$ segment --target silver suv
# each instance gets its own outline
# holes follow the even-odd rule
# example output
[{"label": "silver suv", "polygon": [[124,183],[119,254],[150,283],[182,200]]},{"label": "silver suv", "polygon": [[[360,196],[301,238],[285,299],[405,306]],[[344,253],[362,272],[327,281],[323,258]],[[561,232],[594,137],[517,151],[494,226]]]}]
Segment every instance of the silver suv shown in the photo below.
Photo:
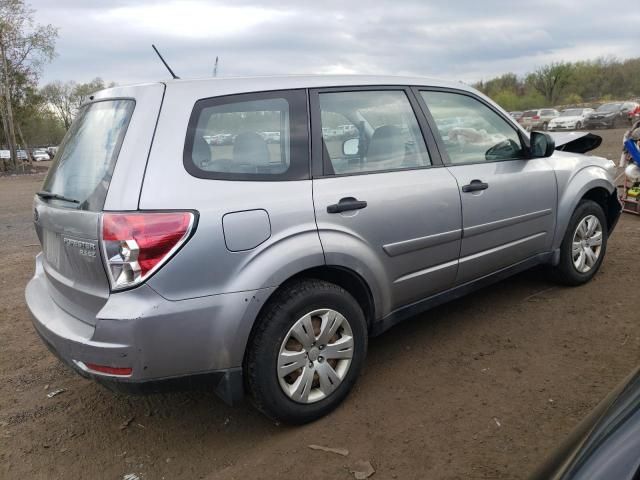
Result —
[{"label": "silver suv", "polygon": [[[36,258],[36,271],[25,292],[36,330],[60,359],[82,375],[122,391],[151,391],[202,378],[228,403],[237,402],[248,390],[260,411],[290,424],[308,422],[330,412],[347,396],[364,364],[368,337],[379,334],[402,320],[535,265],[547,264],[560,281],[577,286],[591,279],[603,260],[607,241],[621,210],[614,192],[614,162],[570,152],[588,149],[565,144],[560,152],[546,133],[527,133],[492,101],[465,85],[412,78],[339,76],[284,77],[179,81],[113,88],[99,92],[83,107],[61,145],[42,188],[34,200],[34,222],[43,250]],[[333,131],[349,129],[350,135],[331,135]],[[269,142],[263,132],[275,132]]]}]

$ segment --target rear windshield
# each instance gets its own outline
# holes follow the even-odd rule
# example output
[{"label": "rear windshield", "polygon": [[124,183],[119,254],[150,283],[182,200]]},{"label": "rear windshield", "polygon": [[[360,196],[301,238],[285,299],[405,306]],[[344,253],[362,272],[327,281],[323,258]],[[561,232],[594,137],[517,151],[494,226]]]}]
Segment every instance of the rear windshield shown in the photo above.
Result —
[{"label": "rear windshield", "polygon": [[78,204],[61,200],[48,200],[66,207],[94,211],[102,210],[113,171],[135,104],[134,100],[109,100],[91,103],[81,109],[58,149],[54,161],[44,182],[43,190],[72,199],[77,200]]},{"label": "rear windshield", "polygon": [[525,111],[522,116],[525,117],[532,117],[538,115],[537,110],[532,110],[530,111]]}]

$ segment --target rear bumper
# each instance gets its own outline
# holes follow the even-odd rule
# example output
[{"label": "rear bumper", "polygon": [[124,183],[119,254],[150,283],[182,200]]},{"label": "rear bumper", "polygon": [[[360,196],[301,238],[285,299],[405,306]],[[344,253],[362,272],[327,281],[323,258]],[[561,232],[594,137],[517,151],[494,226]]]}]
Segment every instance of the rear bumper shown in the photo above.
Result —
[{"label": "rear bumper", "polygon": [[[36,273],[27,286],[25,294],[35,329],[55,355],[84,377],[92,378],[114,390],[132,392],[151,392],[200,383],[204,379],[211,381],[218,392],[227,402],[236,402],[242,395],[242,361],[249,333],[260,308],[273,289],[268,289],[219,295],[176,301],[167,300],[145,285],[132,290],[113,294],[94,319],[78,319],[59,307],[50,296],[47,278],[37,257]],[[132,368],[130,376],[113,376],[89,370],[85,364],[94,364],[119,368]]]}]

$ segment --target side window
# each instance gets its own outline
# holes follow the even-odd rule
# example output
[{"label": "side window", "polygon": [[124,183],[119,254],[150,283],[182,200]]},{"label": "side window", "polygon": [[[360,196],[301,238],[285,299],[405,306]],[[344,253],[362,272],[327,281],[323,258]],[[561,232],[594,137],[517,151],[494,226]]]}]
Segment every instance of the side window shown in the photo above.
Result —
[{"label": "side window", "polygon": [[306,99],[305,91],[294,91],[236,95],[199,100],[194,107],[189,125],[185,147],[184,160],[185,168],[195,176],[206,178],[258,180],[282,180],[308,178],[308,146]]},{"label": "side window", "polygon": [[522,146],[520,138],[514,127],[492,110],[481,102],[467,95],[447,92],[422,91],[421,94],[433,117],[440,135],[445,145],[451,164],[475,163],[485,161],[498,161],[525,158],[526,153]]},{"label": "side window", "polygon": [[366,91],[319,93],[319,100],[321,117],[325,172],[329,174],[346,174],[371,172],[429,166],[431,162],[414,112],[404,91],[384,90],[382,91]]}]

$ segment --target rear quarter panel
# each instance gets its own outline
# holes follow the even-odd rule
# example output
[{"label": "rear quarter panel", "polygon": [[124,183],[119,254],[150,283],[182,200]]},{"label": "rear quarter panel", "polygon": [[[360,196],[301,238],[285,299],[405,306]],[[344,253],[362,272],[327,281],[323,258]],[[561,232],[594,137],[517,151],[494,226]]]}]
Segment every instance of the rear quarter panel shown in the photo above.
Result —
[{"label": "rear quarter panel", "polygon": [[[187,172],[183,164],[183,152],[189,118],[196,100],[231,93],[224,89],[228,82],[221,83],[222,87],[217,89],[208,82],[188,84],[188,88],[178,82],[168,84],[144,180],[139,207],[144,210],[196,210],[199,216],[195,234],[176,255],[149,280],[148,284],[165,298],[176,300],[224,293],[254,290],[276,286],[299,271],[324,264],[324,257],[317,231],[313,208],[311,180],[281,181],[233,181],[196,178]],[[270,236],[256,248],[240,251],[230,251],[226,246],[222,218],[228,213],[262,209],[267,212],[270,225]]]}]

